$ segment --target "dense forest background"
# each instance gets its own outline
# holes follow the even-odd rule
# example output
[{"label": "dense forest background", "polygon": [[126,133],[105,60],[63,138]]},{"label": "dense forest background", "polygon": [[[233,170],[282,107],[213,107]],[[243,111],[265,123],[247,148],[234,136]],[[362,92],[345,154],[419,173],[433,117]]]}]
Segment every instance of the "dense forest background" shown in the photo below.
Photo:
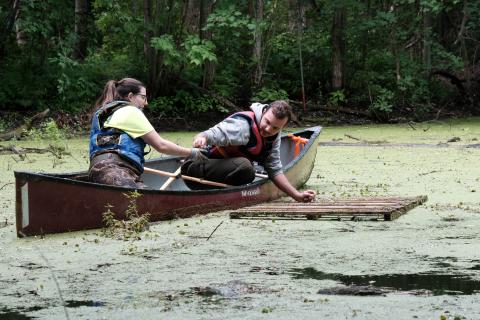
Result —
[{"label": "dense forest background", "polygon": [[170,0],[0,0],[0,106],[3,111],[32,112],[47,109],[74,115],[89,112],[107,80],[135,76],[147,85],[150,110],[160,116],[191,118],[195,114],[232,111],[244,108],[252,101],[271,101],[277,99],[289,99],[300,116],[306,112],[336,111],[361,115],[380,121],[396,119],[418,119],[456,114],[467,115],[480,114],[480,1],[404,0],[377,1],[371,0],[344,0],[338,1],[316,0],[245,0],[241,1],[189,0],[178,1]]}]

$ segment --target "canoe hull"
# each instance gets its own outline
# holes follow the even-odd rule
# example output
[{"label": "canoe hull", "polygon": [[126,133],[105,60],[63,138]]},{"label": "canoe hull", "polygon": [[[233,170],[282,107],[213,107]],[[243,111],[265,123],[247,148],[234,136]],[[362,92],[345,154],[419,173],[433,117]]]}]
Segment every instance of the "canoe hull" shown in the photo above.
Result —
[{"label": "canoe hull", "polygon": [[[112,206],[111,210],[116,213],[116,219],[124,219],[123,213],[128,207],[129,201],[124,194],[135,190],[133,189],[96,184],[74,179],[82,174],[59,175],[39,174],[27,172],[15,172],[16,182],[16,211],[17,233],[19,237],[98,228],[103,226],[102,216],[108,206]],[[263,179],[244,186],[221,189],[194,191],[189,190],[178,180],[174,183],[179,185],[178,190],[164,191],[145,189],[137,190],[141,195],[137,200],[137,207],[140,214],[150,213],[150,221],[157,221],[178,218],[186,218],[194,215],[229,209],[234,209],[276,199],[284,194],[268,179]],[[284,167],[284,173],[294,186],[299,187],[307,181],[312,171],[316,155],[316,147],[320,127],[310,129],[311,139],[300,155]],[[169,166],[173,168],[178,166],[179,158],[166,158],[149,161],[147,167],[164,169]],[[162,184],[164,180],[152,175],[144,174],[144,181],[155,180],[157,184]]]}]

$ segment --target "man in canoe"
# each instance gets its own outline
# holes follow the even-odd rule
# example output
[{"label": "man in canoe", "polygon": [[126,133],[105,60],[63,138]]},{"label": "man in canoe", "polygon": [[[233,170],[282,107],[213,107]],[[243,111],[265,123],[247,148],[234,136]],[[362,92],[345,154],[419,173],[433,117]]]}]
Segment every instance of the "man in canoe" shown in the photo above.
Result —
[{"label": "man in canoe", "polygon": [[[280,157],[280,141],[281,131],[291,118],[291,109],[286,101],[279,100],[267,105],[258,103],[251,104],[249,111],[235,113],[211,128],[195,136],[193,142],[194,147],[207,149],[209,159],[205,161],[187,160],[182,166],[182,174],[233,185],[242,185],[252,182],[255,178],[255,169],[252,161],[256,162],[264,167],[269,177],[278,188],[297,201],[302,202],[311,202],[315,197],[315,191],[311,190],[300,191],[291,185],[283,173]],[[206,187],[196,183],[185,181],[191,189],[200,189]]]},{"label": "man in canoe", "polygon": [[90,157],[89,180],[98,183],[135,188],[146,188],[140,178],[144,170],[144,149],[147,144],[159,152],[166,154],[187,157],[200,161],[205,158],[199,148],[184,148],[160,137],[143,113],[143,109],[148,105],[145,84],[133,78],[125,78],[119,81],[112,80],[108,81],[101,96],[97,102],[95,111],[93,115],[90,136]]}]

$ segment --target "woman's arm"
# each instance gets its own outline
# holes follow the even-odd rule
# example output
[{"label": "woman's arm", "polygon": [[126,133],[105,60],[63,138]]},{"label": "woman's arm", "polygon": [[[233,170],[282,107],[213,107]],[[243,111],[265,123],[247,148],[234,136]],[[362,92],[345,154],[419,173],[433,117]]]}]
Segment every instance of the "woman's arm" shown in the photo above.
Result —
[{"label": "woman's arm", "polygon": [[248,143],[250,135],[250,129],[248,121],[243,118],[235,118],[229,117],[209,129],[195,136],[194,141],[194,146],[199,147],[205,147],[207,144],[221,146],[244,145]]},{"label": "woman's arm", "polygon": [[156,150],[161,153],[171,155],[178,156],[187,157],[191,155],[191,149],[179,146],[172,142],[162,138],[154,129],[141,137],[144,141],[146,143],[153,147]]}]

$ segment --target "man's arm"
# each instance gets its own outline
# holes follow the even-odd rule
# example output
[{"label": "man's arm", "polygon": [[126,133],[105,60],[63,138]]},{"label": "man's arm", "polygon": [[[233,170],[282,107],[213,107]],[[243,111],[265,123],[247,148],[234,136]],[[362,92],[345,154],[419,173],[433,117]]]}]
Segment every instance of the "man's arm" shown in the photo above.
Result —
[{"label": "man's arm", "polygon": [[272,178],[272,180],[279,189],[294,199],[299,202],[311,202],[315,197],[315,190],[307,190],[300,192],[296,188],[292,186],[284,174],[280,173]]},{"label": "man's arm", "polygon": [[207,145],[227,146],[234,145],[245,145],[248,143],[250,135],[250,129],[248,121],[242,118],[227,118],[213,127],[201,133],[194,137],[193,144],[196,147],[204,147]]},{"label": "man's arm", "polygon": [[281,142],[280,137],[281,133],[279,133],[279,135],[275,141],[274,142],[271,150],[270,153],[266,158],[262,164],[267,173],[268,173],[269,177],[273,177],[281,173],[282,173],[282,165],[280,155],[280,146]]}]

